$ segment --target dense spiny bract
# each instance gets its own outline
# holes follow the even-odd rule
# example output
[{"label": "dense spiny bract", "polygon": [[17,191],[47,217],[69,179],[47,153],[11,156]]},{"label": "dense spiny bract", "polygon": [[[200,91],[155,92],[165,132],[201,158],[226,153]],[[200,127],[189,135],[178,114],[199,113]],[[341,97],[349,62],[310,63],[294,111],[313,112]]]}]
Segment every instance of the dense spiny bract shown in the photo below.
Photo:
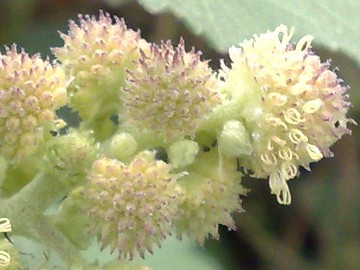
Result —
[{"label": "dense spiny bract", "polygon": [[198,124],[199,120],[208,114],[214,105],[218,104],[219,100],[217,93],[216,93],[217,81],[214,77],[207,61],[201,61],[199,52],[197,53],[193,50],[189,52],[185,51],[184,41],[181,39],[177,47],[173,47],[170,41],[161,43],[160,45],[151,44],[149,52],[142,51],[140,59],[135,62],[135,68],[127,73],[129,74],[128,84],[123,90],[122,97],[125,109],[123,116],[130,123],[135,125],[141,130],[145,130],[159,134],[165,137],[167,141],[172,141],[186,135],[193,136]]},{"label": "dense spiny bract", "polygon": [[17,162],[23,158],[32,154],[36,149],[39,142],[43,137],[43,132],[46,124],[49,128],[53,128],[56,124],[56,119],[55,110],[66,103],[66,84],[64,72],[59,66],[52,66],[48,60],[42,60],[39,55],[30,56],[23,50],[17,53],[17,49],[14,44],[11,48],[7,48],[4,54],[0,54],[0,153],[9,160]]},{"label": "dense spiny bract", "polygon": [[350,120],[345,115],[350,105],[346,93],[347,87],[343,86],[333,71],[329,70],[329,62],[321,63],[319,57],[313,54],[310,48],[312,38],[308,36],[303,37],[297,44],[289,44],[292,35],[285,26],[279,26],[275,31],[262,34],[242,43],[240,48],[232,47],[229,52],[232,62],[231,69],[223,66],[222,76],[225,80],[223,92],[226,97],[239,108],[240,116],[251,134],[253,149],[252,155],[244,158],[243,163],[244,167],[252,171],[254,177],[261,178],[270,177],[270,186],[272,193],[276,194],[279,202],[287,205],[292,201],[286,181],[297,176],[299,165],[309,170],[309,163],[317,161],[324,157],[332,157],[332,152],[328,148],[344,134],[350,132],[346,125]]}]

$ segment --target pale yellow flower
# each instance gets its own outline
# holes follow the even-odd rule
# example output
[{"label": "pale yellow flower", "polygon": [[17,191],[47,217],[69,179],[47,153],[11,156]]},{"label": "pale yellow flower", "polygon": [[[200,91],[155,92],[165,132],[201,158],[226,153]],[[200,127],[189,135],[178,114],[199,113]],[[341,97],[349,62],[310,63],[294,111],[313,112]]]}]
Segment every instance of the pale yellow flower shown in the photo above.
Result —
[{"label": "pale yellow flower", "polygon": [[351,133],[346,124],[353,120],[346,118],[346,113],[351,105],[346,94],[348,87],[343,85],[341,81],[334,72],[329,69],[329,62],[321,63],[320,58],[312,52],[311,47],[312,36],[304,36],[297,44],[290,43],[293,31],[289,32],[286,26],[281,25],[272,32],[254,36],[254,38],[243,42],[239,47],[232,47],[229,52],[232,61],[231,68],[222,65],[221,77],[225,81],[222,90],[223,98],[229,103],[229,107],[234,106],[239,114],[235,117],[242,121],[249,132],[252,144],[252,153],[241,157],[242,165],[251,172],[253,177],[260,178],[269,178],[270,187],[280,203],[288,204],[292,201],[287,181],[297,176],[299,165],[309,170],[309,163],[318,161],[324,157],[334,156],[329,147],[334,143],[344,134]]}]

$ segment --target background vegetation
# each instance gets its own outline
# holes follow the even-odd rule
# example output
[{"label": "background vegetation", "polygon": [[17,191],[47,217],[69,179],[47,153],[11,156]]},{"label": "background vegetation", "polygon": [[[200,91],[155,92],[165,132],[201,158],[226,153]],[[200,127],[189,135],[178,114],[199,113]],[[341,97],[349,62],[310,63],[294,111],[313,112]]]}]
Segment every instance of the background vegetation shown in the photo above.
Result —
[{"label": "background vegetation", "polygon": [[[205,59],[212,59],[211,65],[216,69],[219,65],[219,59],[223,58],[227,61],[226,48],[258,33],[275,28],[280,22],[296,28],[295,38],[308,33],[315,36],[314,50],[325,60],[331,57],[333,67],[339,67],[339,74],[351,87],[350,94],[354,107],[350,112],[350,116],[359,122],[360,88],[360,3],[356,0],[346,1],[335,0],[333,1],[257,0],[252,1],[238,0],[142,0],[136,1],[120,0],[0,0],[0,45],[16,43],[30,53],[40,52],[44,56],[50,55],[49,48],[62,45],[56,30],[66,31],[68,18],[76,19],[78,13],[97,15],[99,8],[125,19],[129,27],[141,30],[143,37],[150,41],[169,39],[176,43],[180,36],[184,37],[187,45],[203,51]],[[196,248],[187,241],[182,242],[168,241],[156,256],[145,261],[156,270],[175,269],[219,269],[238,270],[242,269],[263,270],[269,269],[286,270],[316,270],[320,269],[339,270],[360,270],[360,213],[359,128],[352,126],[353,135],[345,137],[332,148],[336,157],[313,164],[311,174],[303,171],[300,178],[291,181],[290,186],[293,196],[293,203],[289,206],[280,206],[274,196],[270,195],[267,181],[244,179],[244,185],[252,190],[244,202],[245,213],[236,215],[238,232],[228,232],[222,229],[220,241],[211,240],[206,243],[206,249]]]}]

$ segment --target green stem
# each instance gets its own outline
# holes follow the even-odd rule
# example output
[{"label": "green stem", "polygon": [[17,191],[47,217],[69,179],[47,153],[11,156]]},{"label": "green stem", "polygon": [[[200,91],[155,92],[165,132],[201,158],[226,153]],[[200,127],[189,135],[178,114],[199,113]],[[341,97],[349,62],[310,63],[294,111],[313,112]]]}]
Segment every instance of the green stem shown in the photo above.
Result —
[{"label": "green stem", "polygon": [[44,213],[52,203],[59,199],[67,193],[66,187],[63,183],[61,177],[49,174],[39,173],[31,182],[18,192],[11,197],[0,200],[0,217],[6,217],[10,219],[12,226],[12,233],[16,235],[20,235],[37,241],[51,248],[58,253],[65,262],[70,263],[75,261],[79,261],[80,256],[76,247],[59,231],[45,218]]},{"label": "green stem", "polygon": [[13,231],[17,234],[26,232],[25,223],[26,225],[28,220],[34,221],[42,215],[54,201],[65,195],[67,191],[60,179],[54,179],[54,176],[47,174],[39,173],[31,182],[11,197],[1,200],[0,209],[0,216],[7,217],[11,220]]},{"label": "green stem", "polygon": [[36,232],[38,238],[41,242],[43,244],[55,251],[56,251],[59,256],[69,265],[76,263],[74,262],[84,264],[80,261],[82,260],[78,250],[68,239],[65,235],[64,235],[54,226],[47,220],[44,217],[40,222],[33,224],[33,228]]}]

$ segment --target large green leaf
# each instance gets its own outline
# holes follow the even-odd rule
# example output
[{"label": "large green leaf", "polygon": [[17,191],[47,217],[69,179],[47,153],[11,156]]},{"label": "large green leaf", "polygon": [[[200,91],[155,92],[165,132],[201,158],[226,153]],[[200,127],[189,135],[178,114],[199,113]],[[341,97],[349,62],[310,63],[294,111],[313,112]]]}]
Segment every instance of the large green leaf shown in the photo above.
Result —
[{"label": "large green leaf", "polygon": [[315,36],[315,42],[332,50],[340,50],[353,57],[360,63],[360,1],[356,0],[309,0],[305,1],[293,0],[138,0],[143,7],[152,13],[172,12],[180,19],[184,21],[194,33],[204,36],[215,49],[224,53],[232,45],[236,45],[244,39],[250,37],[255,33],[261,33],[273,29],[280,24],[284,24],[295,27],[297,37],[307,34]]}]

